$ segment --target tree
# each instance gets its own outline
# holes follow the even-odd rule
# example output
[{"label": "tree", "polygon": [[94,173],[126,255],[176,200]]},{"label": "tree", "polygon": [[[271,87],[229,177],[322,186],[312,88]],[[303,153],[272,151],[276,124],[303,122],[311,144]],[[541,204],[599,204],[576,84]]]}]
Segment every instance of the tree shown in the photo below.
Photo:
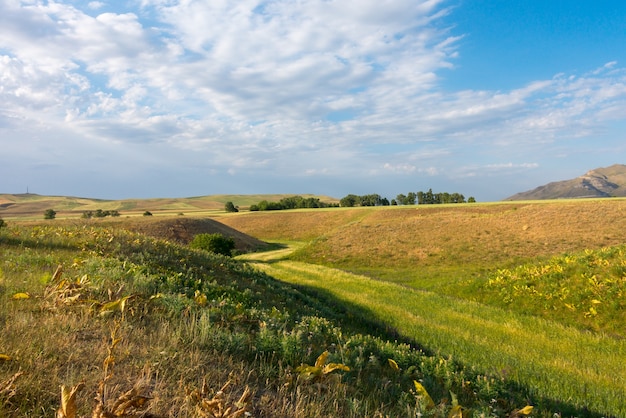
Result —
[{"label": "tree", "polygon": [[192,248],[200,249],[222,255],[231,256],[232,252],[235,248],[235,240],[231,237],[227,237],[219,233],[210,234],[204,233],[195,235],[189,246]]},{"label": "tree", "polygon": [[145,211],[143,214],[143,216],[152,216],[152,213],[149,211]]},{"label": "tree", "polygon": [[238,208],[230,201],[229,201],[225,203],[225,211],[227,212],[236,213],[234,212],[239,212]]},{"label": "tree", "polygon": [[476,203],[476,201],[474,197],[470,196],[467,201],[469,203]]},{"label": "tree", "polygon": [[402,205],[415,205],[417,197],[417,194],[414,192],[410,192],[406,195],[402,194],[402,193],[397,195],[396,200],[397,200],[397,204]]},{"label": "tree", "polygon": [[340,202],[340,206],[343,207],[353,207],[357,205],[360,201],[359,197],[353,194],[349,194],[341,199]]},{"label": "tree", "polygon": [[56,215],[56,211],[55,211],[52,209],[47,209],[44,213],[44,219],[51,220],[51,219],[55,219]]},{"label": "tree", "polygon": [[0,216],[0,229],[4,227],[6,227],[6,223]]},{"label": "tree", "polygon": [[360,202],[361,206],[378,206],[383,204],[383,202],[381,196],[377,194],[368,194],[370,195],[365,195],[360,197]]}]

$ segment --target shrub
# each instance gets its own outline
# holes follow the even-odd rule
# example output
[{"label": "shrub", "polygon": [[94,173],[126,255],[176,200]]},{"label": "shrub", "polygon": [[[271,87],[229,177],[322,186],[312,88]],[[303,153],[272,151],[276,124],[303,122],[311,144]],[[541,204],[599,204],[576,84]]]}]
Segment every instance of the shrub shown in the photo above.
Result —
[{"label": "shrub", "polygon": [[51,219],[55,219],[56,215],[56,211],[55,211],[52,209],[47,209],[44,213],[44,219],[48,219],[47,220]]},{"label": "shrub", "polygon": [[209,234],[199,234],[195,235],[191,243],[189,244],[191,248],[201,249],[207,251],[227,256],[231,256],[232,251],[235,249],[235,240],[231,237],[227,237],[219,233]]},{"label": "shrub", "polygon": [[231,201],[227,201],[225,205],[225,211],[228,212],[233,212],[231,213],[239,212],[239,210]]},{"label": "shrub", "polygon": [[1,218],[0,219],[0,230],[1,228],[6,226],[6,222]]},{"label": "shrub", "polygon": [[152,216],[152,213],[149,211],[145,211],[143,214],[143,216]]}]

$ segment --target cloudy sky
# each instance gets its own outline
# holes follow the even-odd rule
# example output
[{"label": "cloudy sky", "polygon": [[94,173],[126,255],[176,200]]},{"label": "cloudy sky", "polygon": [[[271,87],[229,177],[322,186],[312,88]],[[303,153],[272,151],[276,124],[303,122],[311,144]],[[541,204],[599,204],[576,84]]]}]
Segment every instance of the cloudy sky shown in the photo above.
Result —
[{"label": "cloudy sky", "polygon": [[458,192],[481,201],[499,200],[546,183],[576,177],[591,169],[626,162],[626,1],[599,0],[154,0],[90,1],[0,0],[0,193],[32,193],[116,199],[135,197],[180,197],[212,194],[311,193],[335,196],[375,193],[392,198],[401,193],[423,190]]}]

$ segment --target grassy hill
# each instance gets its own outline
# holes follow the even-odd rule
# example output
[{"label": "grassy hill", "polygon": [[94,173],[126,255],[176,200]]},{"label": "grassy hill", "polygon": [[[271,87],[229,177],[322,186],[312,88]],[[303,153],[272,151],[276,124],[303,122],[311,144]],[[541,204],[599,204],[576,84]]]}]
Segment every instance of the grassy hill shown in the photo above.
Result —
[{"label": "grassy hill", "polygon": [[286,212],[245,213],[215,219],[238,230],[266,241],[301,241],[307,243],[294,256],[301,260],[331,266],[424,288],[449,288],[477,275],[487,269],[516,265],[528,260],[569,252],[620,244],[626,242],[626,199],[596,200],[528,202],[511,202],[480,204],[345,208],[324,211]]},{"label": "grassy hill", "polygon": [[[268,195],[215,195],[181,198],[128,199],[120,200],[108,200],[61,196],[48,196],[33,194],[0,194],[0,216],[6,219],[21,218],[40,219],[48,208],[57,211],[57,217],[74,217],[81,216],[84,211],[109,210],[118,210],[122,216],[131,216],[140,215],[149,210],[154,215],[188,214],[193,215],[204,215],[224,210],[225,203],[229,201],[243,209],[262,200],[277,201],[289,195],[274,194]],[[337,202],[334,198],[324,196],[302,195],[304,197],[316,197],[325,202]]]}]

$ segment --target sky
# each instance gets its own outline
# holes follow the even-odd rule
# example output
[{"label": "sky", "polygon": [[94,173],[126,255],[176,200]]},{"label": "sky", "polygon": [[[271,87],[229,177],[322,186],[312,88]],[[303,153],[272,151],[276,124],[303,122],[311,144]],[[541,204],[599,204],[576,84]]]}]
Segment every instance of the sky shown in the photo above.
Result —
[{"label": "sky", "polygon": [[626,1],[617,0],[161,0],[83,1],[0,0],[0,193],[30,193],[110,199],[201,196],[215,194],[315,194],[336,197],[376,193],[389,198],[412,191],[457,192],[480,201],[496,201],[550,182],[575,178],[592,169],[626,162]]}]

